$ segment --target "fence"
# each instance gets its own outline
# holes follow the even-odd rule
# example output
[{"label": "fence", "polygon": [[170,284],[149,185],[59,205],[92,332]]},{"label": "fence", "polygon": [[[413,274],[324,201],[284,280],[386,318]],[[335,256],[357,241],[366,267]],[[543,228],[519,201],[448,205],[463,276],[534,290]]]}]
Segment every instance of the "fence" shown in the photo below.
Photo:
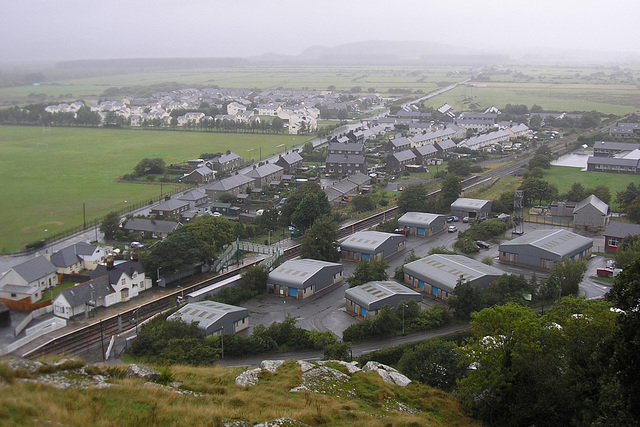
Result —
[{"label": "fence", "polygon": [[27,329],[25,337],[15,341],[0,349],[0,356],[5,356],[26,345],[38,338],[46,334],[65,327],[67,323],[66,320],[57,317],[53,317],[50,321],[44,322],[32,328]]},{"label": "fence", "polygon": [[44,314],[53,312],[53,308],[52,304],[47,306],[33,311],[19,324],[18,324],[14,330],[14,337],[17,337],[32,320]]}]

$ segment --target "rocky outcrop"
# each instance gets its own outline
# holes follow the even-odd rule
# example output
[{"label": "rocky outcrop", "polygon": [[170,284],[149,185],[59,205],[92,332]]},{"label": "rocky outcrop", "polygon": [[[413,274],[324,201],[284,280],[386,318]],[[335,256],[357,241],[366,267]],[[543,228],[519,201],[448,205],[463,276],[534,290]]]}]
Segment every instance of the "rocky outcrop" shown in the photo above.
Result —
[{"label": "rocky outcrop", "polygon": [[156,381],[159,376],[160,376],[160,372],[150,368],[143,366],[134,364],[129,366],[126,374],[128,378],[139,378],[143,379],[147,381]]},{"label": "rocky outcrop", "polygon": [[255,386],[258,382],[258,374],[263,370],[260,368],[256,368],[254,369],[248,370],[242,373],[237,377],[235,381],[236,385],[244,387]]},{"label": "rocky outcrop", "polygon": [[364,372],[374,371],[378,373],[383,380],[387,383],[394,384],[403,387],[405,387],[412,382],[410,379],[393,368],[378,362],[370,361],[362,368],[363,373]]}]

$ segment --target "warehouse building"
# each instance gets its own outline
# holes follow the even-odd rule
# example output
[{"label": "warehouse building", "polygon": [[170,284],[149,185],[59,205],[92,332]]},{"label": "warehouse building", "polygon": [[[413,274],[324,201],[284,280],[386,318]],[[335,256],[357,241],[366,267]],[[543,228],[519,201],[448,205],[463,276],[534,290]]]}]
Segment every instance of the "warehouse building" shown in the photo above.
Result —
[{"label": "warehouse building", "polygon": [[345,291],[346,306],[347,312],[355,315],[363,319],[375,317],[383,307],[396,308],[403,301],[412,299],[418,302],[422,301],[422,294],[406,287],[395,281],[373,281],[349,289]]},{"label": "warehouse building", "polygon": [[219,335],[237,333],[249,327],[249,312],[247,308],[239,307],[212,301],[201,301],[199,302],[189,303],[168,317],[166,321],[172,321],[177,320],[188,324],[193,322],[197,322],[197,327],[205,332],[206,336],[213,335]]},{"label": "warehouse building", "polygon": [[376,258],[383,259],[404,250],[406,237],[404,235],[374,231],[362,231],[353,234],[345,239],[341,244],[341,255],[343,260],[360,261],[364,261],[368,262]]},{"label": "warehouse building", "polygon": [[322,290],[343,281],[343,266],[342,264],[310,259],[288,260],[269,274],[267,281],[267,291],[285,297],[294,297],[298,299],[303,299],[309,297]]},{"label": "warehouse building", "polygon": [[564,259],[576,261],[590,257],[593,244],[593,240],[563,229],[553,230],[536,230],[499,245],[499,261],[506,264],[512,264],[534,269],[550,270],[555,262]]},{"label": "warehouse building", "polygon": [[446,229],[447,225],[446,221],[447,217],[445,215],[417,212],[408,212],[398,219],[398,226],[409,230],[408,234],[417,236],[426,237],[436,234]]},{"label": "warehouse building", "polygon": [[504,274],[501,270],[461,255],[448,255],[435,254],[404,265],[404,283],[420,291],[431,295],[436,298],[447,299],[454,290],[460,278],[473,284],[485,289],[494,281]]},{"label": "warehouse building", "polygon": [[451,206],[451,210],[452,214],[464,218],[464,217],[475,218],[483,218],[488,216],[492,209],[493,202],[490,200],[486,200],[466,198],[458,198]]}]

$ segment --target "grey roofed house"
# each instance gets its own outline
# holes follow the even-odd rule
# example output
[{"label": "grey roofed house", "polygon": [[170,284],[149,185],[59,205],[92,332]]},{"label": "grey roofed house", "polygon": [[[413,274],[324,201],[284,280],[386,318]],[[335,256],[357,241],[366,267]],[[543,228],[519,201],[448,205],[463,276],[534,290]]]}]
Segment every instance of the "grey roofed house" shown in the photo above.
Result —
[{"label": "grey roofed house", "polygon": [[574,225],[593,227],[604,227],[609,223],[611,212],[608,205],[593,194],[588,197],[577,204],[573,210]]},{"label": "grey roofed house", "polygon": [[346,178],[346,180],[355,184],[359,187],[363,185],[365,185],[369,183],[371,179],[370,177],[360,172],[356,172],[356,173]]},{"label": "grey roofed house", "polygon": [[412,299],[418,302],[422,301],[422,295],[419,293],[393,280],[387,281],[372,281],[346,290],[345,295],[347,310],[352,312],[362,317],[370,317],[377,314],[384,307],[396,308],[400,302]]},{"label": "grey roofed house", "polygon": [[11,269],[20,276],[28,283],[34,282],[43,277],[56,273],[57,270],[55,265],[53,264],[43,256],[38,256],[38,257],[31,259],[15,266]]},{"label": "grey roofed house", "polygon": [[398,137],[400,138],[396,138],[389,140],[388,145],[388,149],[391,151],[399,151],[407,149],[411,146],[411,140],[405,137]]},{"label": "grey roofed house", "polygon": [[178,222],[172,221],[155,220],[139,218],[131,218],[126,221],[123,227],[124,230],[148,234],[155,236],[166,236],[178,228],[180,224]]},{"label": "grey roofed house", "polygon": [[255,181],[251,178],[241,174],[236,174],[218,181],[213,182],[204,187],[204,188],[211,201],[217,200],[219,195],[226,192],[234,195],[238,195],[243,190],[250,184],[251,184]]},{"label": "grey roofed house", "polygon": [[279,172],[283,171],[284,168],[276,164],[272,163],[266,163],[260,166],[256,166],[248,172],[244,174],[245,176],[256,179],[260,179],[268,177]]},{"label": "grey roofed house", "polygon": [[50,260],[52,264],[59,268],[64,268],[69,267],[79,262],[83,262],[81,256],[89,256],[94,254],[97,248],[96,246],[83,242],[78,242],[78,243],[68,246],[52,254]]},{"label": "grey roofed house", "polygon": [[293,168],[298,167],[302,163],[303,159],[301,155],[296,151],[292,151],[280,156],[275,163],[276,164],[282,167],[287,171],[291,170]]},{"label": "grey roofed house", "polygon": [[509,133],[503,130],[498,130],[485,134],[477,135],[460,142],[460,146],[464,146],[473,149],[479,149],[489,145],[507,141],[509,140]]},{"label": "grey roofed house", "polygon": [[494,281],[505,273],[496,268],[462,255],[451,255],[433,254],[403,266],[405,283],[439,298],[446,299],[455,288],[460,278],[473,284],[485,289]]},{"label": "grey roofed house", "polygon": [[329,187],[324,189],[325,195],[326,193],[327,198],[330,203],[339,203],[342,199],[344,195],[345,194],[340,191],[339,191],[332,187]]},{"label": "grey roofed house", "polygon": [[109,276],[109,284],[116,284],[125,272],[129,277],[133,277],[134,273],[144,273],[144,269],[139,261],[127,261],[119,264],[116,264],[112,267],[108,267],[104,265],[100,265],[92,272],[91,277],[93,279],[103,276]]},{"label": "grey roofed house", "polygon": [[[54,314],[62,317],[69,318],[85,312],[87,303],[91,302],[95,302],[97,306],[104,306],[104,300],[106,296],[115,292],[110,283],[108,275],[102,275],[91,280],[61,291],[55,299],[53,303],[54,307]],[[65,313],[61,313],[55,310],[56,306],[60,306],[61,298],[65,299],[70,307],[69,311]]]},{"label": "grey roofed house", "polygon": [[451,212],[460,216],[466,216],[473,217],[482,216],[487,214],[491,212],[493,202],[490,200],[475,199],[467,198],[459,198],[451,204]]},{"label": "grey roofed house", "polygon": [[615,221],[611,221],[603,233],[605,241],[605,252],[610,253],[615,252],[623,239],[630,236],[640,235],[640,224],[632,224]]},{"label": "grey roofed house", "polygon": [[196,206],[207,203],[208,201],[208,197],[206,193],[203,189],[198,188],[190,191],[185,192],[182,196],[179,197],[179,200],[186,201],[190,203],[191,205]]},{"label": "grey roofed house", "polygon": [[590,257],[593,240],[564,229],[556,229],[554,230],[536,230],[499,245],[499,258],[501,262],[548,270],[552,267],[554,262],[566,258],[572,261]]},{"label": "grey roofed house", "polygon": [[304,298],[312,295],[332,285],[342,281],[343,277],[342,273],[344,268],[342,264],[311,259],[299,259],[287,261],[269,273],[267,281],[267,288],[272,289],[279,294],[284,294],[286,290],[287,296],[295,296],[299,298]]},{"label": "grey roofed house", "polygon": [[[341,142],[331,141],[328,146],[328,153],[331,154],[343,153],[350,154],[362,154],[364,150],[364,143],[349,142],[343,143]],[[348,138],[345,140],[348,141]]]},{"label": "grey roofed house", "polygon": [[447,139],[448,140],[444,140],[437,142],[433,143],[439,151],[442,152],[447,152],[457,147],[457,146],[454,141]]},{"label": "grey roofed house", "polygon": [[247,328],[249,324],[248,320],[249,312],[247,308],[239,307],[212,301],[200,301],[187,304],[176,312],[167,317],[166,321],[181,321],[187,324],[197,322],[197,327],[205,332],[207,336],[215,334],[219,335],[235,333]]},{"label": "grey roofed house", "polygon": [[427,145],[423,145],[415,148],[413,150],[416,155],[420,160],[422,163],[424,160],[424,158],[435,157],[438,153],[438,151],[434,144],[428,144]]},{"label": "grey roofed house", "polygon": [[407,212],[398,219],[398,226],[407,228],[411,231],[408,234],[422,236],[429,236],[444,230],[446,227],[446,221],[447,217],[444,215],[430,213],[414,212]]},{"label": "grey roofed house", "polygon": [[404,235],[374,231],[361,231],[353,234],[345,239],[341,244],[341,253],[343,258],[359,261],[369,261],[375,258],[385,258],[398,252],[404,249],[404,243],[406,239]]}]

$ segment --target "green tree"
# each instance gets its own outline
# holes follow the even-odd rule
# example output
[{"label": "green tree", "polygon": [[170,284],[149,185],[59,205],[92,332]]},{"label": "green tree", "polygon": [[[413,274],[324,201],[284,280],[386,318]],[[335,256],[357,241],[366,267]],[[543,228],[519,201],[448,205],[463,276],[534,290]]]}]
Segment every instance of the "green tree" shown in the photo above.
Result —
[{"label": "green tree", "polygon": [[457,281],[456,286],[451,295],[447,300],[447,305],[453,309],[457,318],[462,319],[468,319],[471,317],[471,313],[481,310],[483,307],[483,291],[479,286],[470,283],[461,276]]},{"label": "green tree", "polygon": [[337,262],[340,258],[340,254],[338,250],[339,245],[337,242],[337,232],[338,228],[337,224],[330,215],[324,215],[314,221],[312,226],[307,230],[302,244],[300,256],[306,258],[332,262]]},{"label": "green tree", "polygon": [[611,200],[611,195],[609,187],[605,185],[599,185],[595,187],[595,188],[587,190],[587,194],[593,194],[605,203],[609,204]]},{"label": "green tree", "polygon": [[291,216],[291,223],[299,229],[305,231],[311,226],[316,218],[330,213],[330,206],[326,194],[323,192],[309,193],[302,199]]},{"label": "green tree", "polygon": [[388,265],[383,259],[375,259],[369,262],[359,262],[352,276],[347,279],[350,287],[358,286],[371,281],[383,281],[388,279],[388,276],[386,272]]},{"label": "green tree", "polygon": [[615,254],[616,266],[620,268],[625,268],[625,266],[640,258],[640,235],[631,235],[624,238],[619,244]]},{"label": "green tree", "polygon": [[457,346],[452,341],[443,341],[439,339],[431,339],[420,344],[412,349],[407,350],[402,356],[398,363],[398,368],[401,372],[412,380],[449,392],[453,391],[456,385],[456,381],[462,378],[466,372],[466,368],[460,364],[460,357],[457,351]]},{"label": "green tree", "polygon": [[281,132],[284,127],[284,121],[278,117],[274,117],[271,122],[271,126],[274,132],[278,133]]},{"label": "green tree", "polygon": [[635,223],[640,223],[640,197],[636,197],[631,203],[632,204],[627,205],[625,211],[629,219]]},{"label": "green tree", "polygon": [[236,201],[237,197],[234,195],[230,193],[223,193],[218,196],[218,201],[222,203],[232,203]]},{"label": "green tree", "polygon": [[523,182],[520,188],[524,193],[526,199],[531,205],[533,201],[541,205],[543,200],[551,201],[558,197],[558,191],[556,186],[551,184],[544,180],[535,178],[526,178]]},{"label": "green tree", "polygon": [[102,222],[100,226],[100,230],[104,235],[105,240],[113,240],[119,228],[120,216],[115,212],[110,212],[104,217]]},{"label": "green tree", "polygon": [[556,261],[550,271],[547,281],[547,286],[552,289],[556,289],[560,291],[560,296],[577,295],[579,290],[579,286],[587,270],[587,266],[585,260],[575,261],[566,258],[559,261]]},{"label": "green tree", "polygon": [[468,159],[462,159],[450,158],[447,165],[447,171],[451,174],[456,175],[459,177],[464,177],[468,176],[471,172],[472,161]]},{"label": "green tree", "polygon": [[401,213],[412,212],[429,212],[427,200],[427,195],[429,191],[426,185],[422,184],[412,184],[404,188],[398,198],[398,207]]},{"label": "green tree", "polygon": [[574,182],[569,190],[565,196],[565,200],[570,201],[574,201],[578,202],[581,201],[587,197],[586,190],[582,184],[578,182]]},{"label": "green tree", "polygon": [[167,235],[169,236],[155,246],[151,251],[146,253],[141,257],[141,261],[146,271],[154,272],[161,267],[164,274],[169,274],[174,272],[187,270],[200,262],[206,258],[200,249],[193,235],[188,231],[186,227],[182,227]]},{"label": "green tree", "polygon": [[148,159],[150,158],[146,158],[142,160],[135,166],[134,171],[135,175],[138,176],[154,174],[162,174],[166,171],[166,166],[164,160],[160,158]]},{"label": "green tree", "polygon": [[[291,217],[304,197],[310,194],[324,193],[320,186],[313,182],[307,182],[290,193],[286,201],[282,206],[280,213],[281,223],[286,226],[291,225]],[[323,209],[328,209],[330,212],[330,205],[327,199],[326,204],[323,200]]]},{"label": "green tree", "polygon": [[352,201],[352,207],[355,212],[363,212],[370,211],[375,209],[375,204],[371,196],[367,195],[359,195],[354,197]]},{"label": "green tree", "polygon": [[508,302],[513,302],[518,304],[522,304],[526,301],[524,298],[525,294],[532,294],[534,290],[528,280],[522,275],[519,276],[515,274],[504,274],[497,280],[490,284],[483,295],[486,307],[489,307],[500,304],[504,304]]},{"label": "green tree", "polygon": [[229,219],[208,215],[195,218],[191,223],[184,226],[193,237],[203,256],[202,262],[210,263],[216,259],[218,254],[222,252],[225,246],[233,241],[234,235],[233,223]]},{"label": "green tree", "polygon": [[457,176],[451,174],[447,174],[442,181],[442,185],[440,195],[440,202],[441,208],[443,212],[448,212],[452,203],[459,197],[462,192],[462,187]]},{"label": "green tree", "polygon": [[640,187],[636,186],[635,183],[631,182],[627,186],[625,190],[621,192],[617,192],[616,202],[619,204],[622,211],[625,212],[627,207],[633,203],[636,198],[640,197]]}]

